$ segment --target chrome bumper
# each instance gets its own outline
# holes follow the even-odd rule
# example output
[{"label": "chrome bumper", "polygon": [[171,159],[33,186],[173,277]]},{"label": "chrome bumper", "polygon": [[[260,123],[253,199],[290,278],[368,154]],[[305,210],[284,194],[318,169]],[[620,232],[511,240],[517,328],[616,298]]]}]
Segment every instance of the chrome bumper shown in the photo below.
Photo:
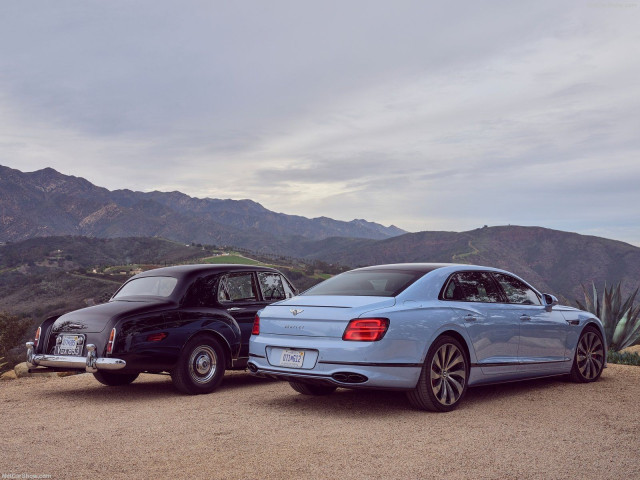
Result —
[{"label": "chrome bumper", "polygon": [[85,357],[54,355],[34,354],[34,342],[26,342],[27,352],[27,363],[29,367],[44,366],[42,367],[63,368],[80,370],[84,370],[93,374],[99,370],[118,370],[123,368],[127,365],[124,360],[112,358],[98,358],[95,353],[96,347],[92,344],[87,344],[87,356]]}]

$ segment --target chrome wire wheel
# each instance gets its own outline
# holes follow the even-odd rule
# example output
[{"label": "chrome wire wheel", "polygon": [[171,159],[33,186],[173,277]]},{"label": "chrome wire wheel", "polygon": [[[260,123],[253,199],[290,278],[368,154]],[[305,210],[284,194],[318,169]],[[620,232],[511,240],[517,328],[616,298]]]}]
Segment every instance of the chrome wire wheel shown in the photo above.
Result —
[{"label": "chrome wire wheel", "polygon": [[591,381],[598,377],[602,370],[604,362],[604,347],[599,335],[593,331],[589,330],[582,335],[578,343],[576,357],[576,363],[579,371],[586,381]]},{"label": "chrome wire wheel", "polygon": [[449,406],[455,404],[460,398],[465,390],[467,376],[465,356],[456,345],[449,343],[444,343],[436,352],[431,362],[430,369],[430,381],[432,392],[435,397],[442,405]]},{"label": "chrome wire wheel", "polygon": [[210,381],[215,375],[217,367],[217,357],[213,348],[208,345],[201,345],[192,350],[189,360],[189,375],[194,382],[198,384],[204,384]]}]

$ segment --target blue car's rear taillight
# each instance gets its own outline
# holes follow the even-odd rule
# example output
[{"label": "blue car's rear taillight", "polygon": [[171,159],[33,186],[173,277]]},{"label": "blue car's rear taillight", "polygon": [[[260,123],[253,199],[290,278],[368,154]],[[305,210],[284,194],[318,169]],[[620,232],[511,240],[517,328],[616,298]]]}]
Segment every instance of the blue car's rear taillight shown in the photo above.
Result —
[{"label": "blue car's rear taillight", "polygon": [[389,326],[389,320],[386,318],[363,318],[361,319],[354,319],[350,321],[345,330],[342,339],[348,341],[377,341],[383,338]]}]

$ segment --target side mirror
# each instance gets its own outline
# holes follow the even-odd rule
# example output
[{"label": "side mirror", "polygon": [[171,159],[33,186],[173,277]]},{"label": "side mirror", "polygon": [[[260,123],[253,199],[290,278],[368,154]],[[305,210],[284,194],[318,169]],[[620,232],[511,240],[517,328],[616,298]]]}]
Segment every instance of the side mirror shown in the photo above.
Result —
[{"label": "side mirror", "polygon": [[551,313],[553,306],[555,306],[559,304],[558,299],[553,295],[545,293],[543,293],[542,296],[542,301],[546,311]]}]

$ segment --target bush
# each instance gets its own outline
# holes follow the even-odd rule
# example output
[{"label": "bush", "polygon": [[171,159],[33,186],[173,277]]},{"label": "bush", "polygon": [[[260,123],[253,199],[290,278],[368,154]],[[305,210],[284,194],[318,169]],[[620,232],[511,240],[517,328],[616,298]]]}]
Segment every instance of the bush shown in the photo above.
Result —
[{"label": "bush", "polygon": [[607,361],[610,363],[628,365],[640,366],[640,356],[638,353],[624,352],[617,352],[613,350],[608,350]]},{"label": "bush", "polygon": [[10,351],[15,348],[20,346],[31,326],[31,320],[0,312],[0,359],[7,359],[9,363],[0,364],[0,370],[10,368],[15,361]]},{"label": "bush", "polygon": [[640,305],[634,305],[639,289],[622,301],[621,286],[619,282],[618,284],[609,288],[605,285],[602,299],[598,298],[598,291],[593,283],[593,297],[591,298],[583,284],[585,302],[584,306],[580,301],[576,301],[578,308],[591,312],[599,318],[603,324],[608,347],[616,352],[635,344],[640,340]]}]

